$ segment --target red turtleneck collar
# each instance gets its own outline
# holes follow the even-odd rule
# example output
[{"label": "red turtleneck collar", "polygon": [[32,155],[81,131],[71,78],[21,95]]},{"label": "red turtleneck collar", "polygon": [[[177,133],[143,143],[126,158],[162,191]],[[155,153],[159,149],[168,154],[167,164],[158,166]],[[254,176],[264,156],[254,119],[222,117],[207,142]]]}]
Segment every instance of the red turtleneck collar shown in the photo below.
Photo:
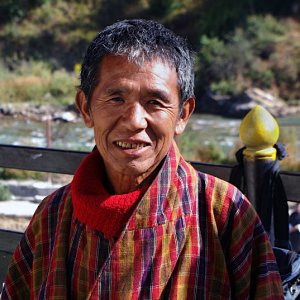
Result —
[{"label": "red turtleneck collar", "polygon": [[108,238],[117,237],[124,228],[139,199],[142,197],[142,190],[137,190],[127,194],[115,195],[110,195],[103,185],[103,177],[105,173],[103,161],[98,151],[96,149],[86,157],[79,166],[75,173],[72,183],[72,199],[75,217],[82,223],[101,232]]}]

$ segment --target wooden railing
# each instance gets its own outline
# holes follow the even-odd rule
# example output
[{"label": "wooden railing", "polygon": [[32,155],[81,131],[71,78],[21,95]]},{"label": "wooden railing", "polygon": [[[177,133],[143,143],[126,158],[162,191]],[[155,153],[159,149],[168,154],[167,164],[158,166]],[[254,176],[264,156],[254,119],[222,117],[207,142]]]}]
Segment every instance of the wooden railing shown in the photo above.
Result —
[{"label": "wooden railing", "polygon": [[[77,151],[71,151],[43,148],[19,146],[3,145],[0,144],[0,167],[45,172],[65,174],[73,174],[81,160],[87,155],[87,152]],[[296,202],[300,202],[300,172],[293,172],[281,171],[280,174],[284,184],[287,195],[288,201]],[[197,162],[190,162],[199,171],[213,175],[225,180],[228,182],[233,165],[213,164]]]}]

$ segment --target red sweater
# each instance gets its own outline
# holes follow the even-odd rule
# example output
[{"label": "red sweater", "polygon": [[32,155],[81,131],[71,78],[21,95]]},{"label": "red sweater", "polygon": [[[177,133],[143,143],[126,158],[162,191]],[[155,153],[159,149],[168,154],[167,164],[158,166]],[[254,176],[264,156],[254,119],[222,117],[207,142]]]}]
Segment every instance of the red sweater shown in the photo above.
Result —
[{"label": "red sweater", "polygon": [[102,159],[98,151],[92,151],[83,161],[80,165],[75,174],[72,183],[72,195],[75,217],[82,223],[101,232],[108,238],[117,237],[119,233],[123,230],[136,204],[142,195],[142,191],[139,189],[127,194],[111,195],[103,185],[105,171]]}]

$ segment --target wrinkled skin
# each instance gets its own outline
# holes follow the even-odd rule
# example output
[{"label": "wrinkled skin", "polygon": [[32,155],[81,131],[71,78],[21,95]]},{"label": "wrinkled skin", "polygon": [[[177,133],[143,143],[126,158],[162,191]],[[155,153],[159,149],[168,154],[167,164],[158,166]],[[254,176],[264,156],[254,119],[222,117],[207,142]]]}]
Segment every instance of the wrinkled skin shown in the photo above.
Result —
[{"label": "wrinkled skin", "polygon": [[175,135],[181,134],[184,130],[190,116],[194,110],[195,102],[194,98],[186,99],[181,109],[180,104],[177,73],[175,69],[167,64],[157,60],[146,62],[141,66],[131,62],[127,58],[118,56],[105,56],[100,64],[99,77],[98,83],[93,93],[89,108],[83,91],[78,91],[76,99],[77,105],[80,110],[86,126],[94,129],[94,136],[97,147],[103,158],[112,192],[118,194],[125,193],[135,190],[139,184],[153,172],[166,155],[171,145]]}]

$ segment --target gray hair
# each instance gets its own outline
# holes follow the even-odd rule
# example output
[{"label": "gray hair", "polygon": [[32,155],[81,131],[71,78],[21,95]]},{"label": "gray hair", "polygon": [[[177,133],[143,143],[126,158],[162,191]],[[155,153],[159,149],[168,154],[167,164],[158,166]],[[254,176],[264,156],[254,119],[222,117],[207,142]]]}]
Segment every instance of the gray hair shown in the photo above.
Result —
[{"label": "gray hair", "polygon": [[164,62],[175,68],[177,73],[179,90],[180,92],[181,105],[190,97],[194,97],[194,84],[193,55],[186,42],[183,38],[177,35],[159,23],[151,20],[136,19],[132,20],[125,20],[118,22],[106,27],[103,31],[98,34],[88,47],[83,60],[80,77],[80,83],[79,87],[84,93],[90,106],[92,94],[97,84],[99,67],[104,56],[109,55],[125,56],[131,61],[140,65],[146,61],[150,61],[154,59],[159,59]]}]

